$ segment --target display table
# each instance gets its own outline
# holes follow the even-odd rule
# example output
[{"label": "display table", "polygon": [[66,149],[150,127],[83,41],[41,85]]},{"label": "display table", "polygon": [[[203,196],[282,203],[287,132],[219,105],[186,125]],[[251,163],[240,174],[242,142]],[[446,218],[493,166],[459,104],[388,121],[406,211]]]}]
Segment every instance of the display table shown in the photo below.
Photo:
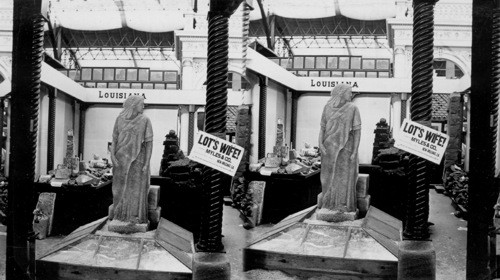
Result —
[{"label": "display table", "polygon": [[[52,235],[66,235],[70,233],[78,227],[104,217],[108,215],[108,207],[113,203],[112,190],[112,180],[95,187],[89,185],[77,186],[63,185],[60,187],[54,187],[47,183],[35,183],[35,197],[32,209],[35,209],[39,194],[43,192],[49,192],[56,193],[56,199],[54,209],[54,217],[52,227]],[[186,229],[196,232],[199,225],[199,204],[200,195],[199,190],[195,188],[191,188],[177,184],[171,178],[158,176],[151,176],[150,184],[160,186],[160,196],[159,205],[161,208],[161,216],[173,222]]]},{"label": "display table", "polygon": [[52,230],[51,235],[66,235],[81,226],[107,216],[108,214],[108,207],[113,203],[112,192],[112,180],[94,187],[90,185],[72,186],[74,185],[63,185],[60,187],[54,187],[47,183],[34,183],[35,194],[34,203],[31,209],[35,209],[39,194],[43,192],[49,192],[56,193]]},{"label": "display table", "polygon": [[247,181],[262,181],[266,182],[264,197],[262,217],[261,223],[276,223],[288,216],[304,209],[317,204],[317,195],[321,192],[320,169],[306,175],[300,174],[279,174],[273,173],[269,176],[264,176],[257,172],[247,172],[243,175]]}]

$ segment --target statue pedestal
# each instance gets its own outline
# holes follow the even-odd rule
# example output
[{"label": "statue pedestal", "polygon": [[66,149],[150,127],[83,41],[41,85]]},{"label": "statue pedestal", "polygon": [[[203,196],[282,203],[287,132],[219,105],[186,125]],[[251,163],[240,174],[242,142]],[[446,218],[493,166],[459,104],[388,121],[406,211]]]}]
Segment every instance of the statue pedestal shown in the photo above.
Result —
[{"label": "statue pedestal", "polygon": [[117,220],[113,220],[108,222],[108,231],[125,234],[129,234],[133,233],[144,232],[148,231],[149,223],[144,223],[140,224],[130,223]]},{"label": "statue pedestal", "polygon": [[316,218],[319,220],[330,222],[335,222],[352,221],[357,219],[359,210],[357,210],[354,212],[344,212],[322,208],[323,209],[318,209],[316,212]]},{"label": "statue pedestal", "polygon": [[[81,226],[41,256],[36,260],[37,274],[37,279],[47,280],[52,279],[74,279],[84,275],[86,279],[102,280],[117,279],[168,279],[189,280],[193,279],[192,269],[193,261],[193,238],[191,233],[165,219],[161,219],[157,229],[143,233],[127,234],[121,234],[109,231],[110,222],[106,217],[88,224]],[[213,278],[217,279],[230,279],[228,278]]]}]

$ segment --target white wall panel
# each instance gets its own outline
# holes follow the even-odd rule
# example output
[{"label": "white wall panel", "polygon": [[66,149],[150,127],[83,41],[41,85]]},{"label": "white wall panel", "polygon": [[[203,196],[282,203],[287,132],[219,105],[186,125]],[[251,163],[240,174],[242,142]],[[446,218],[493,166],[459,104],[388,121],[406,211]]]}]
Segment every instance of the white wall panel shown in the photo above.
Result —
[{"label": "white wall panel", "polygon": [[[365,95],[355,98],[354,103],[359,107],[362,122],[361,139],[359,150],[359,157],[360,163],[367,164],[371,164],[374,136],[375,124],[382,118],[389,120],[390,104],[390,95]],[[324,106],[329,99],[329,95],[317,93],[302,94],[298,99],[297,112],[297,150],[303,149],[306,142],[314,146],[318,146],[318,138],[322,111]]]},{"label": "white wall panel", "polygon": [[[91,160],[94,154],[98,154],[102,157],[110,159],[109,153],[107,150],[107,143],[112,141],[112,133],[115,120],[122,109],[120,105],[96,105],[89,107],[86,113],[85,138],[84,157],[85,162]],[[177,130],[177,107],[169,106],[149,106],[144,110],[144,114],[150,118],[153,128],[153,151],[150,164],[151,166],[151,175],[159,175],[160,165],[164,147],[163,142],[170,129]]]}]

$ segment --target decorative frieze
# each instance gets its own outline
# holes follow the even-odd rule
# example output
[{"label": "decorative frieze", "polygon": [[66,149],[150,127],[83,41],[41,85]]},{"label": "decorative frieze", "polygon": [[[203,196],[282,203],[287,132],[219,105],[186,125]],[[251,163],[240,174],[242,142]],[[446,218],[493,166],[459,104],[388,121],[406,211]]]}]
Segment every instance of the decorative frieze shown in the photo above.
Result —
[{"label": "decorative frieze", "polygon": [[[471,53],[470,48],[450,48],[438,46],[434,48],[434,59],[446,59],[451,61],[458,65],[467,76],[470,72],[471,66]],[[411,73],[412,57],[412,52],[413,50],[411,46],[406,46],[404,49],[404,53],[406,57],[406,63],[402,64],[398,64],[394,65],[395,68],[402,67],[406,67],[405,72]],[[397,50],[399,52],[400,48],[395,49]]]},{"label": "decorative frieze", "polygon": [[206,73],[207,67],[207,61],[205,60],[195,60],[193,64],[194,73],[197,74],[202,73]]},{"label": "decorative frieze", "polygon": [[[206,58],[207,54],[208,42],[206,36],[185,36],[179,35],[179,39],[181,46],[180,48],[182,51],[181,57]],[[237,59],[243,57],[243,47],[241,38],[231,38],[230,36],[228,46],[228,55],[230,59]]]},{"label": "decorative frieze", "polygon": [[[471,47],[472,37],[472,30],[471,26],[453,26],[455,27],[448,26],[436,25],[434,32],[434,45],[438,46],[455,47]],[[411,24],[394,24],[390,26],[394,35],[392,39],[393,45],[413,45],[413,33]]]},{"label": "decorative frieze", "polygon": [[404,52],[406,56],[407,60],[407,61],[411,62],[412,60],[412,56],[413,48],[411,46],[407,46],[406,48],[405,46]]}]

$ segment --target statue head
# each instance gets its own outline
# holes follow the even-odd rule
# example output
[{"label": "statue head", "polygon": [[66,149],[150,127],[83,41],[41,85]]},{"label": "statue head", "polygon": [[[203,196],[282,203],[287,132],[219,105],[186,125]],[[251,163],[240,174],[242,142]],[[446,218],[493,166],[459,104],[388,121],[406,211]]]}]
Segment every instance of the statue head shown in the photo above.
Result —
[{"label": "statue head", "polygon": [[352,88],[350,85],[346,84],[337,84],[331,91],[331,98],[329,102],[331,102],[334,107],[337,107],[344,104],[344,103],[349,102],[352,100]]},{"label": "statue head", "polygon": [[123,105],[123,109],[120,114],[122,116],[126,118],[127,119],[129,119],[143,112],[144,106],[144,99],[142,96],[138,95],[131,95],[124,101]]}]

